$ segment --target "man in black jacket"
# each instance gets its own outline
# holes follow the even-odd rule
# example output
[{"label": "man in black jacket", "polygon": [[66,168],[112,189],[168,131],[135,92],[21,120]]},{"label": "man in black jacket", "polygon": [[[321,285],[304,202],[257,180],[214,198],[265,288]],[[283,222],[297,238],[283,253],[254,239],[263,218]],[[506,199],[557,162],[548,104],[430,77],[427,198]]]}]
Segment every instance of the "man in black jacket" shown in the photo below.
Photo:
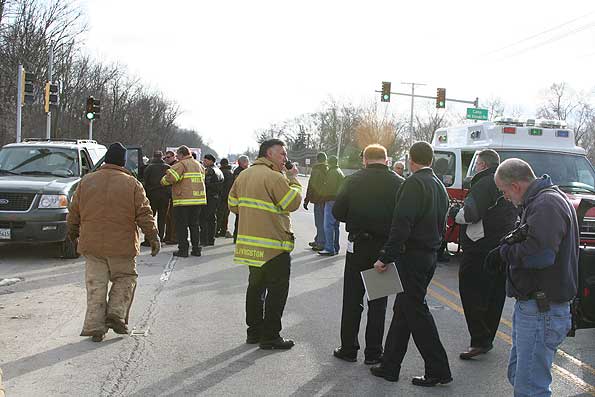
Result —
[{"label": "man in black jacket", "polygon": [[314,215],[316,231],[316,235],[314,241],[309,243],[313,250],[320,251],[324,249],[325,244],[324,221],[324,202],[323,191],[328,168],[327,163],[327,156],[323,151],[317,154],[317,163],[313,166],[309,181],[305,198],[303,204],[304,209],[308,210],[309,203],[314,203]]},{"label": "man in black jacket", "polygon": [[488,253],[500,244],[500,239],[514,228],[519,212],[510,201],[505,200],[494,181],[494,174],[500,162],[498,153],[490,149],[485,149],[478,154],[475,166],[476,174],[471,181],[469,192],[465,198],[464,205],[456,215],[455,221],[462,225],[460,238],[463,251],[462,261],[459,268],[459,290],[469,332],[471,337],[469,350],[460,354],[460,359],[470,359],[491,350],[499,324],[506,296],[505,285],[506,278],[504,273],[486,274],[483,264]]},{"label": "man in black jacket", "polygon": [[[380,145],[370,145],[364,149],[363,161],[365,168],[346,178],[336,198],[333,208],[333,215],[338,221],[345,222],[349,237],[344,273],[343,300],[341,322],[341,346],[335,349],[334,356],[346,361],[355,362],[359,348],[358,334],[363,308],[363,298],[366,291],[359,272],[372,268],[389,234],[396,193],[404,179],[389,170],[386,164],[387,160],[386,149]],[[365,364],[378,364],[382,355],[382,347],[387,297],[368,301],[365,358]]]},{"label": "man in black jacket", "polygon": [[207,205],[200,211],[200,238],[201,246],[213,246],[215,243],[215,236],[217,225],[216,215],[224,180],[223,174],[219,168],[215,166],[216,158],[211,154],[206,154],[203,159],[203,164],[205,168],[205,183],[207,199]]},{"label": "man in black jacket", "polygon": [[220,162],[220,169],[223,174],[224,178],[220,200],[217,212],[217,237],[232,237],[228,230],[228,219],[230,211],[228,205],[228,196],[234,181],[234,177],[229,162],[225,157]]},{"label": "man in black jacket", "polygon": [[389,381],[398,381],[401,364],[406,352],[411,334],[425,362],[425,376],[413,378],[412,383],[418,386],[434,386],[439,383],[444,384],[452,381],[447,355],[439,337],[434,320],[425,300],[428,286],[433,276],[436,266],[437,252],[444,235],[449,202],[448,195],[444,186],[430,167],[433,159],[433,148],[426,142],[416,142],[409,150],[410,169],[413,173],[402,185],[397,194],[394,214],[389,237],[381,252],[378,260],[374,265],[377,271],[384,272],[389,264],[395,261],[404,291],[397,294],[393,310],[394,314],[386,340],[382,365],[371,368],[372,374],[384,378]]},{"label": "man in black jacket", "polygon": [[[144,172],[144,185],[154,216],[157,220],[160,241],[164,240],[165,227],[170,201],[171,192],[169,187],[161,185],[160,181],[170,167],[169,165],[164,162],[162,152],[160,151],[154,151],[152,159]],[[146,240],[142,245],[145,246],[150,246]]]}]

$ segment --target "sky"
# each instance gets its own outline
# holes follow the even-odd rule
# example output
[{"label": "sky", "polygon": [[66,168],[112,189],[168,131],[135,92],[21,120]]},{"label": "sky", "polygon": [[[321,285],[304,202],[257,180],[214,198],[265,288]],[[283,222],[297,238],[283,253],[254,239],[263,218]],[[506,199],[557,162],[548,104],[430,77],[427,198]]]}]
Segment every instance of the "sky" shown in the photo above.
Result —
[{"label": "sky", "polygon": [[[392,81],[392,91],[409,92],[411,87],[400,82],[417,82],[426,84],[415,89],[418,94],[435,96],[437,87],[446,87],[447,98],[473,100],[499,97],[508,105],[521,105],[529,118],[551,83],[564,81],[578,91],[595,94],[595,3],[591,0],[571,0],[556,2],[525,0],[474,1],[469,0],[365,1],[335,0],[168,0],[80,0],[88,19],[87,52],[101,60],[126,65],[130,73],[178,103],[183,112],[177,121],[180,126],[195,129],[221,154],[242,152],[256,146],[254,130],[319,109],[330,98],[355,104],[379,101],[381,81]],[[387,109],[398,116],[409,115],[410,98],[393,95]],[[467,105],[447,103],[448,109],[464,112]],[[421,110],[429,100],[416,99],[416,109]]]}]

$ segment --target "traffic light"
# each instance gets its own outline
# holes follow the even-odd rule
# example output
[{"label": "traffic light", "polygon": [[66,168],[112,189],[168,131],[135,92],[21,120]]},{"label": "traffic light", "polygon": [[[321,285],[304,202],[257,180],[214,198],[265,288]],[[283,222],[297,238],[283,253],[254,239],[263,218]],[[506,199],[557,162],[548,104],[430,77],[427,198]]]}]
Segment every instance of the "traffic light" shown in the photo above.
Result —
[{"label": "traffic light", "polygon": [[381,102],[390,102],[391,86],[391,82],[382,82]]},{"label": "traffic light", "polygon": [[50,112],[50,106],[57,106],[59,103],[59,85],[55,83],[46,82],[44,93],[44,110],[46,113]]},{"label": "traffic light", "polygon": [[436,108],[445,108],[446,100],[446,89],[444,88],[438,88],[437,91],[436,104]]},{"label": "traffic light", "polygon": [[34,92],[34,84],[35,76],[34,74],[23,71],[23,79],[22,77],[23,85],[23,95],[22,104],[30,104],[34,103],[35,99]]},{"label": "traffic light", "polygon": [[99,119],[100,117],[100,100],[94,99],[94,97],[90,95],[87,99],[86,106],[86,117],[88,120],[92,120]]}]

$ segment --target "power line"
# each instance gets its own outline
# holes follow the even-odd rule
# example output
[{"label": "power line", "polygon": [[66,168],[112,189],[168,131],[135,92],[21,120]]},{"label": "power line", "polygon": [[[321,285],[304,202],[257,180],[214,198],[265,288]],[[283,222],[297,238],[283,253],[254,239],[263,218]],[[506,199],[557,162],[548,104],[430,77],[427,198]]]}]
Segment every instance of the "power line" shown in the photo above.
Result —
[{"label": "power line", "polygon": [[482,55],[485,56],[490,55],[504,50],[535,38],[561,28],[576,21],[584,18],[595,13],[595,10],[588,13],[560,24],[551,28],[536,34],[530,36],[513,43],[500,48],[489,52]]}]

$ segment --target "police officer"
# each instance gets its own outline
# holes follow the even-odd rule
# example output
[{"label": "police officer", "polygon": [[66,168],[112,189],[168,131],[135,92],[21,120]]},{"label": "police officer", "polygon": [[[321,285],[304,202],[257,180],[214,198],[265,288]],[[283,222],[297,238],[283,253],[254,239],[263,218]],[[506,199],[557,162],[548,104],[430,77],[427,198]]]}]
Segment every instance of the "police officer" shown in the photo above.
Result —
[{"label": "police officer", "polygon": [[381,252],[379,259],[374,266],[380,272],[384,271],[389,263],[396,262],[404,292],[397,294],[393,310],[394,314],[386,340],[382,365],[371,368],[372,374],[384,378],[389,381],[398,381],[401,363],[406,353],[411,334],[425,362],[425,376],[413,378],[412,383],[419,386],[432,386],[451,382],[452,378],[446,353],[440,340],[434,320],[425,300],[428,285],[432,278],[436,267],[437,253],[444,235],[446,218],[448,210],[448,197],[445,187],[430,168],[433,158],[433,148],[426,142],[416,142],[409,150],[410,169],[413,173],[402,185],[397,194],[394,214],[389,237]]},{"label": "police officer", "polygon": [[224,176],[221,170],[215,166],[216,158],[211,154],[206,154],[203,159],[203,163],[205,168],[205,182],[207,198],[207,204],[200,216],[200,240],[202,246],[213,246],[215,242],[215,237],[217,226],[217,220],[216,216],[224,181]]},{"label": "police officer", "polygon": [[578,279],[579,231],[576,212],[566,196],[552,182],[549,176],[545,175],[537,179],[529,164],[519,159],[508,159],[501,163],[495,174],[495,183],[507,199],[517,206],[522,206],[521,227],[511,238],[506,238],[507,243],[490,252],[485,262],[491,268],[501,259],[507,264],[507,295],[516,299],[513,316],[512,345],[508,369],[508,378],[514,389],[515,396],[551,396],[551,367],[556,349],[564,340],[571,326],[570,301],[576,296]]},{"label": "police officer", "polygon": [[[345,222],[349,240],[344,271],[343,300],[341,323],[341,346],[334,350],[334,357],[350,362],[356,362],[359,348],[358,334],[363,308],[363,298],[366,291],[359,272],[372,268],[389,234],[397,189],[405,179],[387,168],[387,151],[382,145],[369,145],[364,150],[363,161],[365,168],[346,178],[333,206],[333,215],[337,221]],[[378,364],[382,355],[382,348],[387,297],[368,301],[366,335],[365,364]]]},{"label": "police officer", "polygon": [[231,211],[240,214],[239,229],[234,258],[235,263],[249,265],[249,282],[246,297],[247,344],[260,343],[261,349],[289,349],[295,345],[293,341],[280,337],[281,319],[288,294],[291,262],[290,253],[294,247],[294,240],[289,213],[297,210],[301,203],[301,186],[297,180],[297,166],[286,170],[287,155],[284,142],[277,139],[270,139],[261,144],[258,158],[252,166],[241,173],[235,182],[229,195],[228,203]]},{"label": "police officer", "polygon": [[488,274],[484,271],[483,263],[489,251],[499,245],[501,238],[513,229],[517,220],[518,212],[514,205],[503,198],[494,181],[494,174],[500,162],[498,153],[490,149],[485,149],[478,154],[475,166],[476,173],[470,183],[470,190],[464,201],[464,206],[457,212],[455,221],[462,225],[460,239],[464,254],[459,269],[459,289],[466,321],[471,338],[469,349],[459,355],[461,359],[470,359],[492,349],[506,297],[504,273]]}]

